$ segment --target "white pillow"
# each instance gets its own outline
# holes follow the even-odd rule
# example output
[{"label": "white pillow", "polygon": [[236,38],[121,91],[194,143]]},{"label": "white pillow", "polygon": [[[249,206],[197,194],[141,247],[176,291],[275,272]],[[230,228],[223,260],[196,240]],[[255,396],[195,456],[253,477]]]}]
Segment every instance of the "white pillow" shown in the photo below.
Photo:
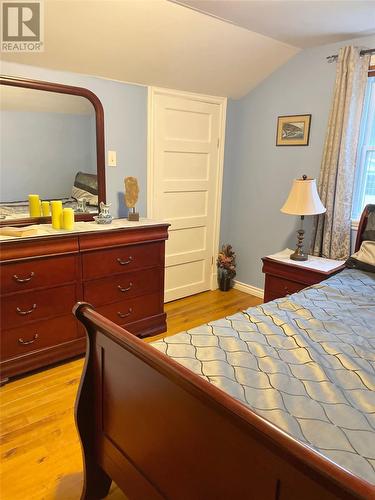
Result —
[{"label": "white pillow", "polygon": [[94,206],[98,206],[98,195],[96,195],[92,194],[87,191],[82,189],[75,186],[73,186],[72,191],[72,197],[76,199],[77,200],[85,198],[88,205]]},{"label": "white pillow", "polygon": [[362,243],[359,251],[353,254],[346,262],[346,267],[365,271],[375,273],[375,241],[366,240],[362,242]]},{"label": "white pillow", "polygon": [[375,266],[375,241],[363,241],[359,250],[351,256],[353,258],[366,264],[372,265]]}]

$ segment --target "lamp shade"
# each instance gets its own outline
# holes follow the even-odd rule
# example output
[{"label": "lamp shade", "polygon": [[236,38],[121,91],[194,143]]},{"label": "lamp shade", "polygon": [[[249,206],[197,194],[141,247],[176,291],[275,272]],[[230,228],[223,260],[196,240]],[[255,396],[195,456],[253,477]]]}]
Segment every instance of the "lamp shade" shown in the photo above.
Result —
[{"label": "lamp shade", "polygon": [[318,194],[316,184],[316,180],[305,176],[302,178],[293,180],[293,184],[288,197],[281,209],[281,212],[293,215],[314,215],[326,212],[326,209],[323,205]]}]

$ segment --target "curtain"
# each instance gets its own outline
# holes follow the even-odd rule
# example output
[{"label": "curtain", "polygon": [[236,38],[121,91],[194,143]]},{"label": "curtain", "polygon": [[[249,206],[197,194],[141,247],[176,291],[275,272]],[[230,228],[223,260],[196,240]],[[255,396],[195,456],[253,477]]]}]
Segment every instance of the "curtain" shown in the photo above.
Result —
[{"label": "curtain", "polygon": [[370,55],[360,57],[360,49],[350,46],[341,48],[338,57],[333,102],[330,112],[328,127],[325,143],[318,186],[318,190],[323,204],[327,209],[326,213],[316,217],[314,222],[313,231],[312,254],[334,259],[346,259],[350,254],[351,215],[357,148],[358,143],[362,110],[367,80]]}]

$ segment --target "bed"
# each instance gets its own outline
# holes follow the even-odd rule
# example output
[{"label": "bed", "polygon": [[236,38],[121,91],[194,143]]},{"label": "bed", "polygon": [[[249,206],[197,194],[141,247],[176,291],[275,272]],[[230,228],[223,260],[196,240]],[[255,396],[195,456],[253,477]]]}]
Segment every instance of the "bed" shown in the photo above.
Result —
[{"label": "bed", "polygon": [[[5,219],[10,222],[13,220],[28,218],[30,217],[29,210],[29,205],[28,201],[23,201],[19,202],[0,203],[0,221]],[[78,212],[78,203],[75,198],[71,197],[72,198],[62,198],[61,200],[64,208],[73,208],[74,212]],[[98,209],[97,205],[90,206],[86,205],[86,213],[98,214]]]},{"label": "bed", "polygon": [[[91,213],[96,214],[98,211],[98,188],[97,175],[79,171],[76,173],[72,188],[72,192],[70,197],[59,198],[62,202],[64,208],[72,208],[76,212],[81,212],[78,208],[78,200],[86,199],[86,204],[85,209],[87,213]],[[30,217],[29,210],[29,204],[27,200],[22,201],[0,202],[0,220],[16,220]],[[50,199],[45,201],[51,201]]]},{"label": "bed", "polygon": [[[76,304],[75,313],[88,332],[88,349],[76,405],[76,421],[83,448],[85,480],[82,498],[93,499],[105,497],[113,479],[130,499],[208,500],[213,499],[295,500],[300,499],[375,499],[375,273],[346,268],[335,277],[292,295],[150,344],[144,343],[97,313],[87,304]],[[355,247],[360,248],[371,208],[367,207],[362,215]]]}]

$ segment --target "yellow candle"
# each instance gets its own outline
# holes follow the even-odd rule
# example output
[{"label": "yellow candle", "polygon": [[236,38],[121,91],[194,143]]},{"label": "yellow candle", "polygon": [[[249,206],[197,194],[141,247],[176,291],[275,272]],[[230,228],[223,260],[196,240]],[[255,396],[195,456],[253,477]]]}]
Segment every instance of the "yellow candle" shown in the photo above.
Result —
[{"label": "yellow candle", "polygon": [[44,216],[50,216],[51,214],[50,207],[50,203],[47,201],[43,201],[41,202],[42,214]]},{"label": "yellow candle", "polygon": [[74,228],[74,212],[72,208],[64,208],[63,211],[63,229],[68,230],[73,230]]},{"label": "yellow candle", "polygon": [[61,229],[62,227],[62,201],[60,200],[53,200],[55,201],[51,201],[52,217],[52,227],[55,229]]},{"label": "yellow candle", "polygon": [[29,211],[30,217],[40,217],[41,213],[40,206],[40,202],[39,195],[34,194],[30,194],[28,197],[29,203]]}]

